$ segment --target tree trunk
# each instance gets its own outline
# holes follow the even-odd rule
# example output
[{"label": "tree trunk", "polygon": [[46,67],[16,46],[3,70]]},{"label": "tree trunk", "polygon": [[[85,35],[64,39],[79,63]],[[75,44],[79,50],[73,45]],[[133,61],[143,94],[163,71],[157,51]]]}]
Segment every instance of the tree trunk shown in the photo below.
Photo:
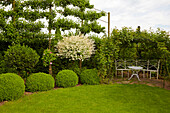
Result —
[{"label": "tree trunk", "polygon": [[82,60],[79,61],[80,70],[81,70],[82,64]]},{"label": "tree trunk", "polygon": [[[49,49],[51,49],[51,24],[52,26],[51,20],[51,16],[49,19]],[[49,68],[49,74],[52,75],[52,65],[50,61]],[[49,9],[50,15],[52,11],[51,4]]]},{"label": "tree trunk", "polygon": [[[84,23],[83,24],[83,20],[81,20],[81,27],[82,27]],[[81,37],[82,33],[82,31],[80,35]]]},{"label": "tree trunk", "polygon": [[[13,12],[15,12],[15,0],[13,0],[12,3]],[[15,15],[12,15],[12,21],[14,25],[15,22]]]},{"label": "tree trunk", "polygon": [[19,77],[20,75],[20,70],[18,73]]},{"label": "tree trunk", "polygon": [[53,65],[49,64],[49,74],[52,75],[52,66]]}]

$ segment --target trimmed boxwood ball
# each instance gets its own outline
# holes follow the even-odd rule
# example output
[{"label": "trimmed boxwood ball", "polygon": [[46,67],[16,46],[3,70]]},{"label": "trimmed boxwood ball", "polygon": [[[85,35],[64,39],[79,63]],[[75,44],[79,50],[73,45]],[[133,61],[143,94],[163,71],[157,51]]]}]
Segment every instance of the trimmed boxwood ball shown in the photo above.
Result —
[{"label": "trimmed boxwood ball", "polygon": [[39,91],[46,91],[54,88],[55,82],[53,77],[49,74],[38,72],[40,73],[36,73],[32,74],[27,78],[26,82],[25,86],[26,84],[26,91],[34,92]]},{"label": "trimmed boxwood ball", "polygon": [[95,69],[87,69],[83,71],[82,72],[80,75],[80,82],[83,84],[95,85],[99,84],[100,80],[100,79],[98,75],[98,71]]},{"label": "trimmed boxwood ball", "polygon": [[76,73],[71,70],[63,70],[59,72],[56,76],[56,86],[61,87],[65,87],[63,88],[68,87],[72,87],[77,85],[78,83],[78,77]]},{"label": "trimmed boxwood ball", "polygon": [[11,73],[8,73],[4,74],[0,74],[0,102],[3,101],[15,100],[19,98],[24,94],[25,90],[24,80],[19,76],[17,74]]}]

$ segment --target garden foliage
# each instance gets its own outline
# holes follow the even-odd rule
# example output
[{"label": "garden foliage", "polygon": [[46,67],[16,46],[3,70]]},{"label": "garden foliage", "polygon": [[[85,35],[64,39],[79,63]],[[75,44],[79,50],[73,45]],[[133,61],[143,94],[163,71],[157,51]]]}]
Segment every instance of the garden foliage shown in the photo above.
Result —
[{"label": "garden foliage", "polygon": [[19,98],[24,94],[25,90],[24,80],[19,76],[13,73],[7,73],[5,74],[0,74],[0,102],[3,101],[14,100]]},{"label": "garden foliage", "polygon": [[6,52],[5,51],[4,59],[5,63],[9,68],[12,67],[10,68],[15,68],[18,72],[25,71],[30,72],[33,67],[36,67],[34,66],[38,63],[39,59],[39,56],[36,51],[29,47],[24,45],[23,46],[19,44],[13,46],[9,46],[9,50],[8,48]]},{"label": "garden foliage", "polygon": [[80,75],[80,82],[83,84],[95,85],[99,84],[100,80],[98,75],[98,71],[95,69],[87,69],[83,71]]},{"label": "garden foliage", "polygon": [[108,37],[104,38],[103,37],[102,42],[97,52],[96,53],[95,57],[97,61],[96,63],[97,65],[96,67],[99,71],[99,75],[103,78],[108,77],[112,77],[114,74],[115,67],[114,65],[114,61],[118,58],[118,54],[119,48],[117,45],[117,44],[116,40],[115,42],[113,38],[106,38]]},{"label": "garden foliage", "polygon": [[54,88],[55,83],[54,79],[51,75],[44,73],[40,73],[41,72],[37,73],[34,73],[29,76],[26,81],[26,91],[34,92],[39,91],[46,91]]},{"label": "garden foliage", "polygon": [[[25,0],[1,0],[0,3],[1,8],[0,11],[0,52],[4,57],[4,52],[2,52],[7,50],[7,45],[12,45],[12,43],[19,43],[27,45],[37,51],[42,59],[44,49],[48,48],[53,51],[55,45],[61,38],[62,40],[61,32],[67,30],[74,28],[80,33],[84,35],[88,33],[93,32],[97,33],[104,32],[104,28],[96,22],[103,16],[105,16],[105,12],[98,12],[91,10],[95,7],[90,4],[89,0]],[[155,33],[153,30],[145,31],[147,30],[141,31],[139,27],[136,31],[131,28],[124,27],[121,29],[114,28],[112,32],[110,38],[105,36],[101,38],[97,37],[93,37],[95,40],[95,44],[97,44],[95,48],[95,55],[93,54],[88,60],[84,60],[85,56],[83,56],[81,52],[74,53],[70,56],[65,54],[65,59],[57,58],[52,62],[57,62],[53,66],[56,70],[55,74],[63,69],[69,69],[72,62],[68,61],[68,58],[75,61],[78,60],[83,60],[82,67],[93,68],[98,68],[99,73],[102,78],[114,76],[114,61],[117,59],[127,60],[130,59],[141,59],[148,60],[152,59],[161,60],[160,71],[161,75],[170,75],[170,42],[169,33],[163,30],[158,29]],[[2,58],[0,65],[1,71],[6,72],[14,71],[16,68],[16,66],[10,68],[2,63],[7,62]],[[31,71],[35,72],[39,72],[41,70],[48,72],[47,68],[43,67],[43,63],[41,58],[36,68],[31,68]],[[38,19],[46,18],[48,25],[47,27]],[[41,28],[46,28],[49,30],[48,35],[41,32]],[[69,15],[78,18],[78,22],[68,19]],[[51,30],[55,30],[55,35],[51,35]],[[18,71],[23,70],[28,70],[23,68],[17,68]],[[8,10],[4,10],[9,6],[13,6]],[[59,16],[64,16],[64,18],[55,18]],[[71,8],[68,6],[74,6]],[[66,47],[66,49],[71,49]],[[12,60],[9,61],[12,62]]]},{"label": "garden foliage", "polygon": [[114,76],[115,71],[114,62],[116,59],[127,60],[134,60],[138,59],[147,60],[161,60],[160,70],[160,74],[163,75],[163,72],[165,75],[169,75],[170,63],[170,56],[170,42],[169,33],[165,31],[158,29],[155,33],[152,29],[148,31],[145,31],[147,30],[141,31],[138,27],[136,31],[131,28],[123,27],[123,28],[119,30],[120,29],[115,28],[112,32],[110,37],[104,38],[102,38],[102,42],[100,47],[97,51],[95,56],[97,60],[97,66],[96,66],[99,71],[100,75],[102,78]]},{"label": "garden foliage", "polygon": [[65,87],[63,88],[68,87],[72,87],[78,84],[78,77],[76,73],[71,70],[63,70],[61,71],[57,74],[55,78],[56,80],[56,86],[61,87]]},{"label": "garden foliage", "polygon": [[77,75],[79,78],[81,73],[81,72],[87,69],[87,67],[85,67],[85,66],[80,69],[78,65],[77,66],[78,62],[75,61],[74,63],[72,62],[69,63],[70,66],[68,68],[69,70],[73,70]]}]

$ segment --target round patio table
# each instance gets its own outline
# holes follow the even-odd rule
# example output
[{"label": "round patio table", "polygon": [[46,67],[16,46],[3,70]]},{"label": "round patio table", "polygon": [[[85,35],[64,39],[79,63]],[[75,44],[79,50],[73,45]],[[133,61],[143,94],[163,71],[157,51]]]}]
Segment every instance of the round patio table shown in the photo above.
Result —
[{"label": "round patio table", "polygon": [[140,82],[141,80],[139,78],[138,72],[143,69],[143,67],[137,66],[128,66],[128,68],[132,70],[133,74],[131,76],[128,80],[130,80],[135,74],[136,76]]}]

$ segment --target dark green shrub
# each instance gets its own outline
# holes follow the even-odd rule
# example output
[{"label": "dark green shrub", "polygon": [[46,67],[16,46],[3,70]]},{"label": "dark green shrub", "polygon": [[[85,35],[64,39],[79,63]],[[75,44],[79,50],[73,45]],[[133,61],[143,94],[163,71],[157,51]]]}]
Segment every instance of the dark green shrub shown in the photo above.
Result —
[{"label": "dark green shrub", "polygon": [[8,73],[4,74],[0,74],[0,102],[3,101],[14,100],[19,98],[24,94],[25,88],[24,81],[21,77],[16,74],[12,73]]},{"label": "dark green shrub", "polygon": [[39,60],[39,56],[36,51],[29,47],[24,45],[23,46],[19,44],[13,46],[9,46],[9,50],[8,48],[6,52],[5,51],[4,60],[6,65],[10,68],[15,68],[18,72],[25,71],[29,72],[38,62]]},{"label": "dark green shrub", "polygon": [[54,88],[55,83],[54,79],[50,74],[42,73],[38,72],[40,73],[36,73],[32,74],[27,78],[26,82],[25,86],[26,84],[26,91],[34,92],[37,91],[46,91]]},{"label": "dark green shrub", "polygon": [[71,70],[63,70],[59,72],[56,76],[56,86],[61,87],[72,87],[78,84],[78,77],[76,73]]},{"label": "dark green shrub", "polygon": [[79,65],[75,65],[77,64],[73,65],[72,62],[69,67],[68,66],[69,70],[73,70],[77,75],[79,77],[82,71],[86,70],[88,68],[84,67],[83,67],[80,69]]},{"label": "dark green shrub", "polygon": [[95,69],[87,69],[83,71],[80,75],[80,82],[83,84],[95,85],[99,84],[100,81],[97,70]]}]

